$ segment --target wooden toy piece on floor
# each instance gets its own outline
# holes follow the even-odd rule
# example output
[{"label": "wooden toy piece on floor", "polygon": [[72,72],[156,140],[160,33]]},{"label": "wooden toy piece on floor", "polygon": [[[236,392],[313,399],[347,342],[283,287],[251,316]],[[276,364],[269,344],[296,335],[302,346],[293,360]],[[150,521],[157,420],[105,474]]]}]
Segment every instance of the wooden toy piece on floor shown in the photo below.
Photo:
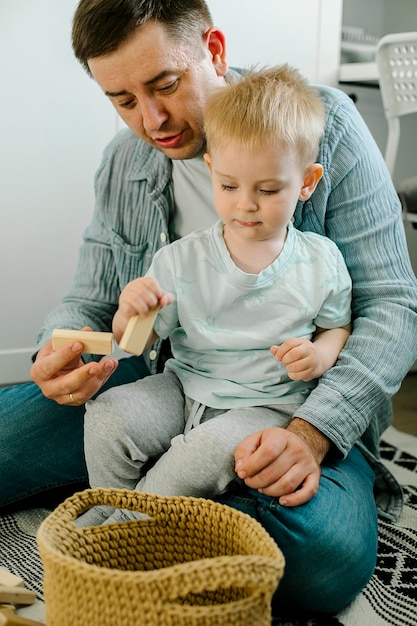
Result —
[{"label": "wooden toy piece on floor", "polygon": [[16,610],[16,606],[13,604],[4,603],[0,603],[0,613],[10,612],[14,613]]},{"label": "wooden toy piece on floor", "polygon": [[22,616],[17,615],[11,612],[2,612],[0,609],[0,626],[44,626],[44,624],[40,622],[29,619]]},{"label": "wooden toy piece on floor", "polygon": [[30,590],[23,587],[17,587],[19,586],[12,587],[0,586],[0,603],[9,603],[17,605],[30,605],[35,603],[36,599],[36,593]]},{"label": "wooden toy piece on floor", "polygon": [[0,626],[45,626],[39,622],[15,614],[16,605],[33,605],[36,599],[36,593],[25,588],[23,579],[0,567]]},{"label": "wooden toy piece on floor", "polygon": [[0,586],[13,587],[17,586],[24,587],[24,582],[22,578],[13,574],[4,568],[0,567]]},{"label": "wooden toy piece on floor", "polygon": [[52,336],[52,344],[54,351],[74,341],[80,341],[83,345],[83,352],[101,355],[111,354],[113,350],[113,333],[107,332],[101,332],[85,331],[65,329],[54,329]]},{"label": "wooden toy piece on floor", "polygon": [[149,313],[147,317],[136,316],[131,317],[119,343],[119,347],[126,352],[137,355],[142,355],[152,331],[155,318],[161,308],[158,307]]}]

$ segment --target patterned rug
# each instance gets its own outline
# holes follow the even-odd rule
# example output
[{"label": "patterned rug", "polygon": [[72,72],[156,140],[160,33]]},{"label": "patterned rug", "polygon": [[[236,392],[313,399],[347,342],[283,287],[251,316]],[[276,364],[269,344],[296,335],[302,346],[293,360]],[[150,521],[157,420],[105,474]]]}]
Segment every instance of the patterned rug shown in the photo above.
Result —
[{"label": "patterned rug", "polygon": [[[401,433],[391,427],[384,435],[381,451],[384,461],[404,487],[405,506],[399,522],[392,524],[379,520],[379,539],[377,567],[373,577],[360,596],[337,617],[289,615],[274,619],[272,626],[417,626],[417,438]],[[37,528],[49,511],[45,509],[33,509],[0,516],[0,565],[23,578],[28,588],[36,591],[38,598],[36,605],[19,611],[26,616],[44,622],[44,612],[42,586],[42,567],[35,540]]]}]

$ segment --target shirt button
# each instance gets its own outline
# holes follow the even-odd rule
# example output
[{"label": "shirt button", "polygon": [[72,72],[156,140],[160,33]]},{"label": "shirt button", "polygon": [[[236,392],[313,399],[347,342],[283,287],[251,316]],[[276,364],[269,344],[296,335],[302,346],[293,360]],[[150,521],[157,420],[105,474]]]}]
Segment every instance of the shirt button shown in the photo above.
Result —
[{"label": "shirt button", "polygon": [[158,354],[157,356],[157,351],[155,350],[151,350],[149,354],[149,357],[151,361],[153,361],[157,358]]},{"label": "shirt button", "polygon": [[162,232],[160,235],[160,238],[161,242],[165,243],[167,240],[167,238],[166,233]]}]

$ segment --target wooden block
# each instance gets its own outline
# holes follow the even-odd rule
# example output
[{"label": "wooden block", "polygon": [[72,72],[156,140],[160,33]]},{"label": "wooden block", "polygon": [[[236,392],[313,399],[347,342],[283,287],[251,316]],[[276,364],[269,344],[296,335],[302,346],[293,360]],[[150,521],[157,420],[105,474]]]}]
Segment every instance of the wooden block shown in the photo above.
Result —
[{"label": "wooden block", "polygon": [[16,610],[16,606],[13,604],[0,603],[0,613],[5,612],[15,612]]},{"label": "wooden block", "polygon": [[24,586],[24,582],[22,578],[13,574],[4,568],[0,568],[0,586],[12,587],[17,586]]},{"label": "wooden block", "polygon": [[64,329],[54,329],[52,336],[52,344],[54,351],[66,345],[75,341],[80,341],[83,345],[83,352],[102,355],[111,354],[113,350],[113,333],[107,332],[102,332],[84,331]]},{"label": "wooden block", "polygon": [[126,352],[137,355],[142,355],[152,331],[155,318],[161,308],[158,307],[149,313],[147,317],[136,316],[131,317],[119,343],[119,347]]},{"label": "wooden block", "polygon": [[26,618],[10,612],[6,612],[2,613],[0,610],[0,626],[45,626],[43,623]]},{"label": "wooden block", "polygon": [[36,593],[30,590],[23,587],[12,587],[0,586],[0,603],[8,603],[22,605],[30,605],[35,603],[36,599]]}]

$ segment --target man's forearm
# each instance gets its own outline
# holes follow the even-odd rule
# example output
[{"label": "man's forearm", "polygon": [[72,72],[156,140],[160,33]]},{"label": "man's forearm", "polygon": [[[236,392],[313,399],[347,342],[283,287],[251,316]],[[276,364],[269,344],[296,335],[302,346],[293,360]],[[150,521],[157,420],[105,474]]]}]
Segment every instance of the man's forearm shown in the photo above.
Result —
[{"label": "man's forearm", "polygon": [[286,429],[292,432],[301,438],[309,447],[318,463],[321,464],[332,445],[330,440],[314,426],[308,422],[300,418],[294,417]]}]

